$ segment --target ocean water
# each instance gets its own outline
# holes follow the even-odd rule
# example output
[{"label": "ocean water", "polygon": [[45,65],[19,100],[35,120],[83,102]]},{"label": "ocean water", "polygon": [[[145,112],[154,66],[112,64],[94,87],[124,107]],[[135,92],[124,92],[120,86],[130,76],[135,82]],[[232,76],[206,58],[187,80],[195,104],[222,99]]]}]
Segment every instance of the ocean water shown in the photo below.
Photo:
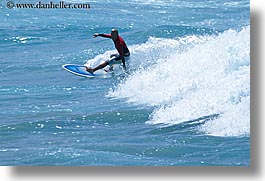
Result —
[{"label": "ocean water", "polygon": [[[0,156],[0,165],[43,165],[142,166],[250,166],[250,6],[249,0],[215,0],[211,1],[193,0],[182,1],[176,0],[155,1],[151,0],[116,0],[110,1],[96,0],[90,1],[68,0],[64,3],[90,3],[90,9],[8,9],[5,1],[1,1],[0,8]],[[95,65],[107,59],[109,55],[116,52],[112,40],[91,37],[95,33],[109,33],[112,28],[117,28],[127,44],[131,52],[128,71],[105,78],[84,78],[68,73],[60,67],[66,63]],[[38,3],[39,1],[27,0],[23,1],[14,1],[14,3]]]}]

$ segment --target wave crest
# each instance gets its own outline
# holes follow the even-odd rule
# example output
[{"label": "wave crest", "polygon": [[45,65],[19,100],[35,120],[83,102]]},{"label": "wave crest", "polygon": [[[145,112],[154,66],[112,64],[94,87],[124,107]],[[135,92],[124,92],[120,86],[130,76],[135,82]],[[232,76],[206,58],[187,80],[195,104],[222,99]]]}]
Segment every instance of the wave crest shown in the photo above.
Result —
[{"label": "wave crest", "polygon": [[208,121],[197,129],[211,135],[222,136],[232,136],[249,135],[250,127],[250,118],[249,114],[250,98],[250,26],[244,28],[240,31],[228,30],[218,35],[206,36],[192,36],[176,39],[172,39],[150,38],[146,43],[132,46],[132,58],[130,64],[137,69],[136,71],[125,80],[117,85],[114,89],[109,91],[108,96],[119,98],[126,98],[128,102],[149,106],[155,106],[154,110],[147,122],[151,124],[157,124],[159,123],[172,125],[210,115],[217,114],[219,115],[216,119]]}]

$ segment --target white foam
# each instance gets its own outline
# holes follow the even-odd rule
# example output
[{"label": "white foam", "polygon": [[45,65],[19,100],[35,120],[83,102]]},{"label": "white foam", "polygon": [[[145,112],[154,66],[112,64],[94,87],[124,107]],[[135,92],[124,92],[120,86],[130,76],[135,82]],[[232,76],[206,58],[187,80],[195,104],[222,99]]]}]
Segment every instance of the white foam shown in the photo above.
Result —
[{"label": "white foam", "polygon": [[229,30],[216,36],[208,36],[202,37],[192,36],[174,40],[168,39],[150,38],[146,43],[129,47],[132,51],[132,57],[131,64],[139,69],[135,73],[119,84],[114,89],[109,91],[108,96],[119,98],[126,98],[129,102],[133,102],[137,104],[143,104],[147,106],[155,106],[153,113],[150,116],[148,123],[153,124],[161,123],[166,124],[174,124],[214,114],[220,114],[219,118],[207,122],[197,129],[208,134],[219,136],[237,136],[249,134],[250,129],[249,126],[250,119],[249,115],[250,93],[250,26],[244,28],[239,32],[233,30]]},{"label": "white foam", "polygon": [[111,56],[109,55],[116,53],[113,51],[107,51],[103,54],[100,54],[98,55],[92,59],[88,60],[85,64],[85,66],[92,67],[96,66],[105,61],[109,59],[108,58]]}]

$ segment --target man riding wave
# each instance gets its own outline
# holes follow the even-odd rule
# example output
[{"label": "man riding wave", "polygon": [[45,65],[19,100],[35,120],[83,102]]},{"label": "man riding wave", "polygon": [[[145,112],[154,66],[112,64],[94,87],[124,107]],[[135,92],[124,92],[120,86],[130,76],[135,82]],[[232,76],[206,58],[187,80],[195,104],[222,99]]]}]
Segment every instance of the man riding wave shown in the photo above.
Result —
[{"label": "man riding wave", "polygon": [[126,70],[126,68],[125,61],[129,59],[130,53],[130,52],[125,42],[121,36],[119,36],[118,31],[117,29],[112,29],[111,32],[111,34],[103,34],[95,33],[93,36],[94,38],[98,36],[100,36],[106,38],[110,38],[113,40],[116,50],[117,48],[118,54],[112,54],[110,57],[110,59],[102,63],[94,68],[88,67],[86,67],[86,69],[89,73],[93,74],[94,72],[107,66],[108,65],[110,66],[110,70],[113,69],[113,65],[116,64],[121,64],[122,62],[124,70]]}]

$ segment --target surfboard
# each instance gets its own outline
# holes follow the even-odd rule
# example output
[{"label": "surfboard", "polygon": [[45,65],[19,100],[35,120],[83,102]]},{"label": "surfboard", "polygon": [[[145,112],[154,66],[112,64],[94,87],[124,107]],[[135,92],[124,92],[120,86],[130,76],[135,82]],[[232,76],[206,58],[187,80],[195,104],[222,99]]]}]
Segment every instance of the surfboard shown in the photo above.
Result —
[{"label": "surfboard", "polygon": [[84,77],[91,78],[99,76],[106,77],[107,73],[102,72],[104,71],[96,72],[93,74],[90,73],[86,71],[86,66],[82,65],[70,64],[64,64],[66,65],[62,65],[62,68],[71,73],[76,75]]}]

